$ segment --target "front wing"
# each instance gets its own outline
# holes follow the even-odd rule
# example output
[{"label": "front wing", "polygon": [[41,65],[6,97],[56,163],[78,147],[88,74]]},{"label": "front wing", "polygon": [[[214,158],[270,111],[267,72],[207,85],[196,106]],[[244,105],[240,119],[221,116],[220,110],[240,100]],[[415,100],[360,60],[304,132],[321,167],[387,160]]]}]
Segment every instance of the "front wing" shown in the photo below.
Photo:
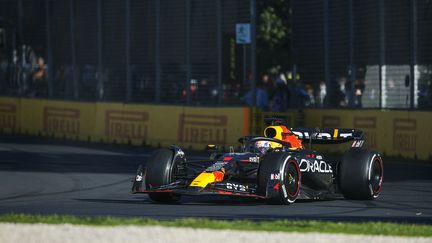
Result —
[{"label": "front wing", "polygon": [[175,182],[170,184],[157,187],[147,188],[145,181],[145,176],[138,175],[133,182],[132,191],[133,194],[142,193],[146,194],[149,193],[173,193],[183,195],[191,195],[195,196],[200,195],[222,195],[244,197],[263,198],[267,198],[266,196],[258,195],[256,192],[256,186],[245,185],[234,182],[226,182],[214,183],[204,188],[194,187],[189,186],[189,181],[184,180]]}]

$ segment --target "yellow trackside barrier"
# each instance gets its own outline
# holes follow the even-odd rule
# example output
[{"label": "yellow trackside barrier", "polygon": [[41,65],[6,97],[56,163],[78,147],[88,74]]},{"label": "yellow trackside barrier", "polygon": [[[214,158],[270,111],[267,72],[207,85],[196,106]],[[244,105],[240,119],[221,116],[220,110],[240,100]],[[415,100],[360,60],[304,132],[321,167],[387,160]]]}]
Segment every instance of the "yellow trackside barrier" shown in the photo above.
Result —
[{"label": "yellow trackside barrier", "polygon": [[95,107],[93,103],[56,101],[37,99],[21,99],[21,119],[20,123],[22,132],[35,135],[52,136],[62,138],[76,139],[83,140],[88,140],[94,133],[94,129]]},{"label": "yellow trackside barrier", "polygon": [[139,145],[149,143],[149,132],[151,106],[139,105],[126,105],[119,103],[96,103],[96,118],[93,122],[95,123],[95,136],[92,137],[92,140],[106,142],[129,143]]},{"label": "yellow trackside barrier", "polygon": [[[354,128],[363,130],[366,138],[366,147],[376,150],[386,155],[395,156],[400,156],[408,158],[416,158],[424,160],[432,158],[432,144],[429,140],[432,136],[432,131],[430,123],[432,116],[432,112],[410,111],[391,111],[369,110],[327,110],[311,109],[305,111],[305,126],[310,127],[333,127]],[[347,147],[342,145],[332,146],[334,145],[321,145],[318,149],[333,152],[341,152]]]},{"label": "yellow trackside barrier", "polygon": [[152,127],[150,135],[151,139],[155,143],[165,145],[175,143],[184,146],[190,147],[194,149],[203,149],[208,144],[214,144],[226,146],[234,146],[238,145],[238,138],[248,134],[249,108],[207,108],[185,107],[162,107],[155,106],[152,115],[155,117],[151,124]]},{"label": "yellow trackside barrier", "polygon": [[157,146],[166,146],[172,144],[177,144],[188,148],[203,149],[208,144],[215,144],[223,146],[238,146],[238,138],[249,133],[249,108],[206,108],[171,106],[110,103],[92,103],[48,100],[42,99],[12,98],[0,97],[0,132],[9,133],[20,133],[99,142],[129,143],[138,145],[147,144]]},{"label": "yellow trackside barrier", "polygon": [[101,141],[122,143],[159,145],[164,146],[171,144],[177,144],[197,149],[202,149],[206,144],[237,145],[237,139],[248,131],[248,129],[243,129],[248,120],[248,108],[203,108],[185,107],[127,104],[127,105],[115,103],[96,103],[96,110],[95,135],[93,141]]},{"label": "yellow trackside barrier", "polygon": [[413,158],[426,159],[430,159],[432,156],[432,144],[430,140],[432,137],[432,131],[431,126],[432,116],[432,112],[410,112],[396,111],[386,114],[384,117],[384,125],[377,130],[383,129],[384,131],[387,146],[385,150],[387,154]]},{"label": "yellow trackside barrier", "polygon": [[[363,131],[366,138],[365,147],[372,149],[389,156],[399,156],[409,158],[417,158],[423,160],[432,159],[432,129],[430,124],[432,120],[432,112],[410,111],[392,111],[365,109],[357,110],[317,109],[305,109],[303,114],[293,111],[282,113],[260,112],[255,110],[251,116],[251,132],[257,134],[261,134],[265,126],[262,120],[266,117],[278,117],[285,118],[292,127],[298,126],[324,128],[355,128]],[[340,153],[348,149],[351,144],[326,145],[313,145],[313,149],[324,152],[335,152]]]},{"label": "yellow trackside barrier", "polygon": [[0,97],[0,133],[15,133],[20,131],[20,99],[18,98]]},{"label": "yellow trackside barrier", "polygon": [[[39,99],[0,97],[0,133],[20,133],[99,142],[141,144],[166,146],[170,144],[177,144],[187,148],[202,149],[208,144],[215,144],[223,146],[236,146],[238,137],[252,133],[261,136],[265,125],[263,121],[265,117],[281,117],[288,120],[290,126],[352,128],[363,130],[366,137],[366,147],[376,150],[386,155],[420,159],[424,160],[432,158],[432,129],[430,123],[432,119],[432,112],[408,111],[352,110],[330,110],[308,109],[300,113],[296,112],[278,113],[263,113],[256,111],[250,112],[250,108],[213,108],[107,103],[98,102],[94,103],[59,101]],[[315,149],[325,152],[342,152],[348,147],[344,145],[315,145]]]}]

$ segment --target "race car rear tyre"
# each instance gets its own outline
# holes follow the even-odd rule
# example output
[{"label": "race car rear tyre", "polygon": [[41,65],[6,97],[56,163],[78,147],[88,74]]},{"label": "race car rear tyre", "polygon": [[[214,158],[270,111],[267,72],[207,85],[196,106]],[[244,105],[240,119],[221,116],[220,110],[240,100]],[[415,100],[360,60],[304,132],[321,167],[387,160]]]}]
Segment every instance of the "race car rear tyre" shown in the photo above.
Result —
[{"label": "race car rear tyre", "polygon": [[371,200],[377,198],[381,192],[383,179],[383,164],[382,159],[379,154],[373,151],[359,148],[353,148],[347,151],[346,151],[340,164],[339,171],[339,186],[344,197],[348,199],[363,200]]},{"label": "race car rear tyre", "polygon": [[[180,161],[174,158],[174,151],[169,149],[164,148],[156,150],[148,160],[146,164],[146,188],[150,189],[171,183],[173,181],[175,174],[175,169],[177,165]],[[153,201],[161,203],[171,203],[176,202],[180,200],[180,195],[172,193],[158,192],[154,193],[149,193],[149,196]]]},{"label": "race car rear tyre", "polygon": [[[301,173],[297,161],[289,155],[283,152],[270,152],[261,159],[258,171],[258,194],[264,196],[268,197],[268,202],[274,204],[291,204],[296,200],[299,194],[300,190]],[[274,185],[269,189],[268,186],[269,180],[273,180]],[[271,189],[271,192],[267,191]]]}]

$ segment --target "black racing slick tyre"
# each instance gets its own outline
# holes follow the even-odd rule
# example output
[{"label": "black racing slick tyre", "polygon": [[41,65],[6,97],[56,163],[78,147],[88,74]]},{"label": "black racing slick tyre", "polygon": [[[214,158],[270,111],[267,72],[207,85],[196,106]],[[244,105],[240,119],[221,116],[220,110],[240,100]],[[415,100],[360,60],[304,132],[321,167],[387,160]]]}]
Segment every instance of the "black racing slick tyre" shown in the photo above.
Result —
[{"label": "black racing slick tyre", "polygon": [[[146,188],[150,189],[164,185],[166,185],[173,182],[174,176],[175,167],[179,161],[174,159],[174,151],[164,148],[156,150],[148,160],[146,164]],[[168,192],[157,192],[153,193],[148,194],[151,200],[161,203],[172,203],[176,202],[180,200],[180,195]]]},{"label": "black racing slick tyre", "polygon": [[363,200],[371,200],[377,198],[381,192],[383,179],[383,162],[381,156],[377,153],[370,150],[357,148],[353,148],[345,152],[341,163],[339,167],[339,183],[340,189],[344,197],[348,199]]},{"label": "black racing slick tyre", "polygon": [[[270,152],[261,159],[258,171],[258,194],[268,197],[268,202],[274,204],[293,204],[299,195],[300,189],[301,173],[297,161],[288,154],[283,152]],[[268,188],[270,179],[275,179],[277,178],[275,184]],[[270,189],[272,193],[269,192]]]}]

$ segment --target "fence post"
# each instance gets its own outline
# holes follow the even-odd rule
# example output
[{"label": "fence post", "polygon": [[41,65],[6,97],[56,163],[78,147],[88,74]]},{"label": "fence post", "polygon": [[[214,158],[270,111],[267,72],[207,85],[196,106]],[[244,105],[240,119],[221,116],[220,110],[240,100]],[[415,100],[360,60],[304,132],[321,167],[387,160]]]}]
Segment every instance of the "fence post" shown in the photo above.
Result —
[{"label": "fence post", "polygon": [[132,83],[131,77],[130,56],[130,0],[126,0],[125,3],[125,32],[125,36],[126,66],[126,102],[130,102],[131,100]]},{"label": "fence post", "polygon": [[96,98],[97,96],[98,100],[102,99],[104,94],[103,87],[104,72],[103,71],[103,53],[102,55],[103,49],[103,42],[102,23],[103,19],[102,18],[102,0],[97,0],[97,43],[98,63],[98,81],[96,93]]},{"label": "fence post", "polygon": [[410,108],[413,109],[415,108],[415,104],[417,103],[415,99],[415,88],[417,85],[415,74],[415,67],[417,60],[417,0],[411,0],[410,23]]},{"label": "fence post", "polygon": [[353,0],[349,0],[348,3],[348,7],[349,29],[349,77],[351,85],[350,90],[351,88],[351,97],[347,97],[349,98],[349,105],[351,106],[355,105],[355,93],[356,71],[355,58],[354,37],[354,17],[353,4]]},{"label": "fence post", "polygon": [[23,8],[22,4],[23,0],[18,0],[17,3],[17,24],[18,46],[17,48],[21,48],[21,46],[23,43]]},{"label": "fence post", "polygon": [[217,72],[217,84],[218,96],[218,100],[217,104],[220,105],[222,104],[222,52],[222,28],[221,7],[221,1],[219,0],[215,0],[216,5],[217,29],[217,63],[218,67]]},{"label": "fence post", "polygon": [[78,99],[79,95],[78,86],[78,81],[76,63],[76,57],[75,28],[75,2],[74,0],[70,0],[69,2],[70,4],[69,8],[70,7],[69,11],[70,15],[70,26],[71,56],[72,67],[73,87],[73,97],[74,99]]},{"label": "fence post", "polygon": [[161,92],[160,91],[161,87],[161,83],[160,76],[161,78],[160,59],[160,0],[156,0],[155,5],[155,36],[155,87],[155,101],[156,103],[160,103],[160,96]]},{"label": "fence post", "polygon": [[256,107],[256,54],[256,0],[251,0],[250,3],[250,8],[251,28],[251,48],[250,52],[251,64],[251,74],[252,78],[251,82],[252,90],[252,105]]},{"label": "fence post", "polygon": [[386,74],[385,69],[384,63],[385,65],[385,13],[384,0],[379,0],[379,104],[380,108],[382,108],[386,107],[386,89],[385,85],[386,81],[385,78]]},{"label": "fence post", "polygon": [[[23,11],[22,0],[19,0],[15,3],[17,3],[17,20],[16,18],[17,24],[17,45],[16,47],[17,51],[15,55],[18,57],[16,63],[14,63],[15,67],[14,66],[15,70],[19,70],[19,68],[23,69],[25,62],[24,64],[25,61],[23,57],[24,53],[23,44]],[[19,96],[25,95],[26,88],[27,85],[24,80],[22,71],[17,73],[16,80],[16,84],[18,88],[18,92],[17,92]]]},{"label": "fence post", "polygon": [[[323,10],[324,14],[323,28],[324,28],[323,34],[325,35],[323,36],[324,42],[324,65],[325,81],[327,92],[327,97],[330,97],[332,94],[332,88],[330,72],[329,55],[329,28],[328,13],[329,9],[328,4],[328,0],[324,0]],[[327,104],[325,105],[329,105],[329,98],[327,100]]]},{"label": "fence post", "polygon": [[46,30],[46,42],[47,48],[46,46],[47,54],[46,52],[47,57],[48,71],[47,69],[48,97],[52,98],[53,96],[53,73],[54,65],[52,55],[51,33],[51,13],[50,0],[45,0],[45,10]]},{"label": "fence post", "polygon": [[190,90],[191,76],[191,71],[190,54],[191,50],[190,45],[191,47],[190,30],[190,13],[191,15],[190,6],[190,0],[186,0],[186,85],[185,90],[186,88],[187,102],[186,102],[189,106],[191,103],[191,94]]}]

